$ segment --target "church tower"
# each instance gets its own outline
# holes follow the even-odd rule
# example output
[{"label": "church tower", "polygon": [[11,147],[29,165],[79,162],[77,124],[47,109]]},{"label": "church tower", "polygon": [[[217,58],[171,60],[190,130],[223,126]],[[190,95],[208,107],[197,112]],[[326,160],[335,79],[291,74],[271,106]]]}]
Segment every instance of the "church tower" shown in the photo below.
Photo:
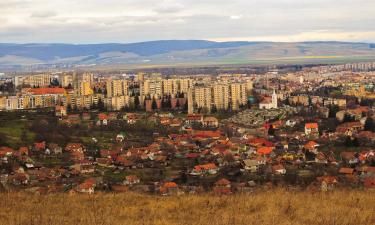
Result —
[{"label": "church tower", "polygon": [[276,90],[273,90],[272,99],[272,108],[278,108],[278,100],[277,95],[275,91]]}]

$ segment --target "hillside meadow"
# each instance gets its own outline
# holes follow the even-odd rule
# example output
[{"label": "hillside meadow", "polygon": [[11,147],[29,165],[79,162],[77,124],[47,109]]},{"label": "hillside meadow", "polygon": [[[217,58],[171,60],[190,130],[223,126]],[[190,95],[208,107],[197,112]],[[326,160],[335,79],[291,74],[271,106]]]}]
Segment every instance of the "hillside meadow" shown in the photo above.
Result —
[{"label": "hillside meadow", "polygon": [[243,224],[291,224],[296,225],[301,224],[312,225],[316,224],[323,225],[366,225],[375,224],[375,191],[347,191],[343,190],[325,193],[297,192],[289,192],[282,190],[270,190],[264,192],[252,194],[237,194],[229,196],[201,195],[192,195],[161,197],[133,193],[82,195],[55,194],[47,195],[33,195],[22,193],[0,193],[0,224],[5,225],[116,225],[128,224],[187,225],[192,224],[196,225]]}]

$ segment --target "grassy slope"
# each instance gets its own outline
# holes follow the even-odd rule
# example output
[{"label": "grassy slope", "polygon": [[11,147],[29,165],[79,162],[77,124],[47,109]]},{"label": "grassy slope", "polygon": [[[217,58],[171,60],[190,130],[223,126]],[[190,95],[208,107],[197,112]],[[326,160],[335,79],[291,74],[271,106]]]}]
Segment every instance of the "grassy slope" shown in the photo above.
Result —
[{"label": "grassy slope", "polygon": [[329,193],[315,193],[301,192],[293,193],[279,190],[275,190],[251,195],[216,196],[206,195],[171,197],[160,197],[141,195],[132,193],[118,194],[97,194],[92,196],[84,195],[68,195],[64,194],[41,196],[17,193],[1,194],[0,215],[0,224],[12,225],[27,224],[49,225],[54,224],[59,225],[72,224],[77,225],[116,224],[152,224],[159,225],[180,224],[187,225],[192,224],[196,225],[239,224],[288,224],[325,225],[338,224],[342,225],[357,224],[365,225],[375,224],[375,203],[374,192],[352,191],[337,191]]},{"label": "grassy slope", "polygon": [[20,140],[21,135],[24,130],[26,131],[27,138],[28,140],[27,141],[33,140],[35,138],[35,134],[27,129],[26,128],[26,124],[27,122],[23,120],[17,120],[19,121],[11,120],[5,121],[1,120],[0,131],[0,135],[4,135],[5,136],[5,140],[7,144],[13,147],[22,145],[22,140]]}]

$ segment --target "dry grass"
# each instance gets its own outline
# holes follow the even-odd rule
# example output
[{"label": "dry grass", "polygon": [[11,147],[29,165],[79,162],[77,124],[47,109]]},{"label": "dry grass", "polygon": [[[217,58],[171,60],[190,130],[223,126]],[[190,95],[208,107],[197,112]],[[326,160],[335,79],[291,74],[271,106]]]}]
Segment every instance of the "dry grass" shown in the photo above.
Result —
[{"label": "dry grass", "polygon": [[149,224],[162,225],[180,224],[187,225],[192,224],[196,225],[239,224],[289,224],[296,225],[301,224],[312,225],[316,224],[323,225],[350,225],[371,225],[375,224],[375,196],[373,191],[337,191],[329,193],[317,193],[299,192],[293,193],[280,190],[275,190],[266,192],[250,195],[215,196],[209,195],[170,197],[160,197],[141,195],[132,193],[118,194],[74,195],[61,194],[41,196],[18,193],[0,194],[0,224],[13,225],[96,225]]}]

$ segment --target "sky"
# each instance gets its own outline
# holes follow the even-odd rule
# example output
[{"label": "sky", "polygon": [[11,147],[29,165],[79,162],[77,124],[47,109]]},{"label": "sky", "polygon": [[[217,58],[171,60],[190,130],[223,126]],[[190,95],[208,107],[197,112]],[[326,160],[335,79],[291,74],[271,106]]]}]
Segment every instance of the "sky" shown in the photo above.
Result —
[{"label": "sky", "polygon": [[201,39],[217,41],[280,41],[284,42],[307,41],[334,41],[375,42],[375,0],[238,0],[0,0],[0,42],[15,43],[126,43],[155,40],[188,39]]}]

